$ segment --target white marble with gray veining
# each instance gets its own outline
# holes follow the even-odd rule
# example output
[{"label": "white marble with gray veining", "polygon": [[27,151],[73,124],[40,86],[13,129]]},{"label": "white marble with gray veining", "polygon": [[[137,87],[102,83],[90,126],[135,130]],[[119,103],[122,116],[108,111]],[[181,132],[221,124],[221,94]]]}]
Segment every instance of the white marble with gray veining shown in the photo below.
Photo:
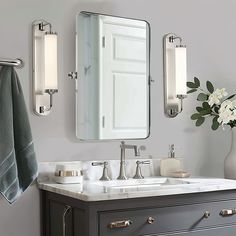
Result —
[{"label": "white marble with gray veining", "polygon": [[163,196],[183,194],[196,193],[209,192],[216,191],[229,190],[236,189],[236,181],[232,180],[218,179],[189,179],[192,181],[197,181],[197,183],[192,185],[171,187],[172,188],[164,187],[157,189],[151,189],[145,190],[137,188],[133,189],[110,189],[107,187],[96,185],[94,181],[84,181],[84,184],[76,184],[66,185],[51,183],[39,183],[39,188],[45,190],[78,199],[85,201],[94,201],[109,200],[122,199],[135,198],[146,197]]},{"label": "white marble with gray veining", "polygon": [[198,193],[236,189],[236,181],[232,180],[209,178],[192,178],[180,179],[157,177],[153,177],[140,180],[135,180],[131,179],[127,182],[124,180],[100,181],[86,180],[81,184],[57,184],[51,181],[39,181],[38,185],[40,189],[41,189],[60,194],[85,201],[96,201],[109,200],[124,199],[145,197],[164,196],[173,195],[194,193]]}]

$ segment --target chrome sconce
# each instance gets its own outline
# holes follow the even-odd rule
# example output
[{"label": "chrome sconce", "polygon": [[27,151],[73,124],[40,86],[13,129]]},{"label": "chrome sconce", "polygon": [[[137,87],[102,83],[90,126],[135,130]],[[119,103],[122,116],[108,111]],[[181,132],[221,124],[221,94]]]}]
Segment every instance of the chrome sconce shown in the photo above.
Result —
[{"label": "chrome sconce", "polygon": [[52,109],[53,103],[53,95],[58,92],[57,64],[57,34],[54,32],[52,32],[52,25],[48,22],[43,20],[33,21],[32,27],[33,33],[33,88],[34,106],[34,110],[35,114],[42,116],[48,115]]},{"label": "chrome sconce", "polygon": [[186,81],[187,73],[186,50],[186,46],[182,45],[182,38],[176,35],[171,33],[164,36],[163,40],[164,70],[164,76],[165,98],[165,112],[167,116],[172,118],[177,116],[178,114],[182,112],[183,108],[183,99],[187,97],[187,92]]}]

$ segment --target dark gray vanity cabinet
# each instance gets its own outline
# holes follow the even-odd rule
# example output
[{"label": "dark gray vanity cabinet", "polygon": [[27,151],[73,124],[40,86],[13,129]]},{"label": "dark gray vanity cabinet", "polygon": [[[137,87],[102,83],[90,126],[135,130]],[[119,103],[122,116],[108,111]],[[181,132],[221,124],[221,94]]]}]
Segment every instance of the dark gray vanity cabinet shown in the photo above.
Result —
[{"label": "dark gray vanity cabinet", "polygon": [[114,200],[91,202],[87,202],[58,194],[42,190],[41,192],[42,198],[42,236],[168,236],[172,235],[179,236],[236,236],[236,191],[223,191],[207,193],[202,193],[156,197],[136,198],[132,199]]}]

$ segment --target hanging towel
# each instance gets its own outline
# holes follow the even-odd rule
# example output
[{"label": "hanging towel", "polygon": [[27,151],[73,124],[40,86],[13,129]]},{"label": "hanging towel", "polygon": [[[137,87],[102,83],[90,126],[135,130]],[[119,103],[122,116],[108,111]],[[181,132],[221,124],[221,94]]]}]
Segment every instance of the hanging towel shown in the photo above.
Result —
[{"label": "hanging towel", "polygon": [[37,165],[32,137],[31,130],[28,118],[27,111],[21,86],[17,75],[13,67],[9,66],[3,66],[0,71],[0,192],[9,203],[13,203],[27,188],[35,179],[37,176]]}]

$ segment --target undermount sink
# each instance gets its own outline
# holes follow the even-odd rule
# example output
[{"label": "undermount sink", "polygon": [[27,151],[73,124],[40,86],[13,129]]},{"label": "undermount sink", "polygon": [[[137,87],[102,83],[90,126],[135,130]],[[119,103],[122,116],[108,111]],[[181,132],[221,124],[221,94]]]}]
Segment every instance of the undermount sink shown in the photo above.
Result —
[{"label": "undermount sink", "polygon": [[104,181],[94,182],[95,185],[104,187],[108,190],[131,190],[129,191],[136,190],[147,190],[145,191],[152,190],[171,188],[174,188],[187,185],[196,184],[196,182],[191,182],[186,180],[171,178],[162,178],[157,178],[137,179],[120,180]]}]

